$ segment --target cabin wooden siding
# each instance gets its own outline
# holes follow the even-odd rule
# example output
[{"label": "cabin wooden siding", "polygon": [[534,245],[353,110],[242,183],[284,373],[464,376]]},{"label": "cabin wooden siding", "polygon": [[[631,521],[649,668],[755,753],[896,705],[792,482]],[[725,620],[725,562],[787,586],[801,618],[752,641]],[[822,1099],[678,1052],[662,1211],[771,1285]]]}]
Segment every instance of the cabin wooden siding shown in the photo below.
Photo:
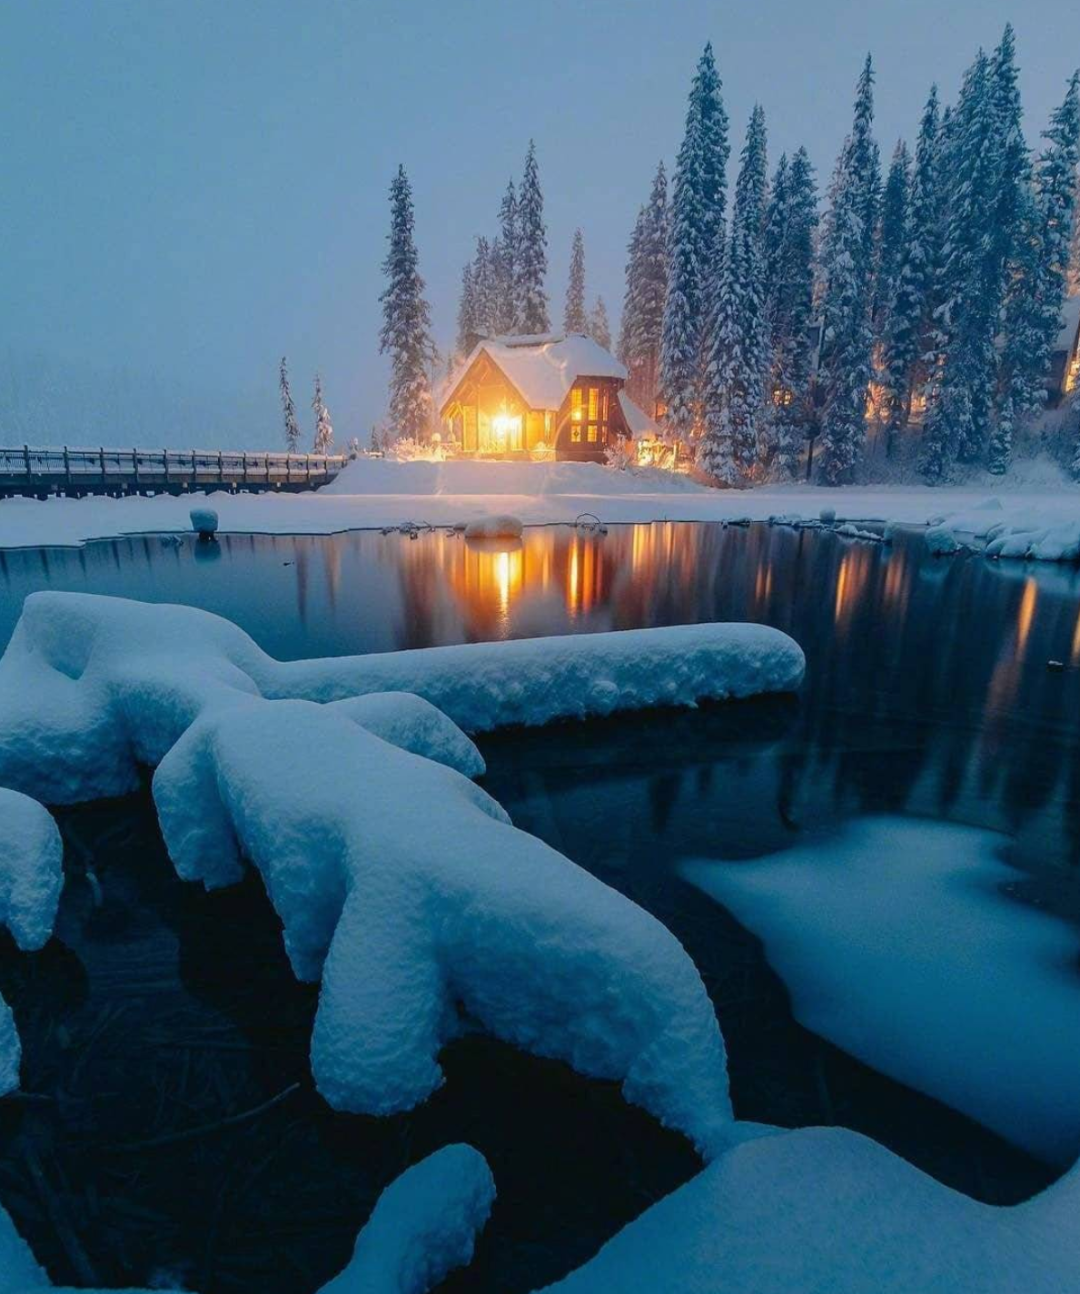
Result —
[{"label": "cabin wooden siding", "polygon": [[[607,448],[614,440],[631,434],[618,399],[618,390],[625,384],[619,378],[579,376],[558,410],[530,409],[519,391],[487,354],[483,351],[460,379],[443,407],[443,416],[453,439],[464,456],[503,458],[526,458],[543,450],[554,450],[555,458],[577,461],[604,461]],[[498,444],[493,425],[498,416],[520,422],[520,430],[513,429]]]}]

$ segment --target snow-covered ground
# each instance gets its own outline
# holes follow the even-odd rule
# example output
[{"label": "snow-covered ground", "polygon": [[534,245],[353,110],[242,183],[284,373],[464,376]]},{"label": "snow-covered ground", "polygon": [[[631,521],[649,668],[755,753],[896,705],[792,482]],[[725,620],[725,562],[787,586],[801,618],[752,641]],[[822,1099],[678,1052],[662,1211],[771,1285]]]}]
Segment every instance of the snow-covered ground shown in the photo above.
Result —
[{"label": "snow-covered ground", "polygon": [[1080,1153],[1080,941],[1073,925],[1000,892],[1022,875],[999,861],[1006,837],[954,824],[897,818],[872,818],[853,821],[835,835],[754,862],[700,862],[683,864],[682,875],[725,906],[764,942],[766,955],[791,992],[795,1014],[803,1024],[874,1067],[951,1105],[1046,1160],[1070,1164]]},{"label": "snow-covered ground", "polygon": [[[834,489],[797,485],[740,491],[706,489],[683,477],[657,471],[627,473],[588,463],[407,462],[359,458],[333,484],[316,493],[293,495],[210,495],[209,504],[218,512],[223,533],[327,533],[395,525],[408,521],[442,525],[464,524],[496,513],[512,515],[528,525],[572,522],[582,513],[593,513],[606,522],[765,520],[776,515],[814,519],[828,509],[840,520],[893,522],[921,526],[944,521],[964,538],[997,539],[1008,554],[1057,560],[1080,556],[1080,488],[1055,477],[952,487],[856,486]],[[0,500],[0,547],[78,544],[92,538],[190,529],[189,512],[196,498]]]}]

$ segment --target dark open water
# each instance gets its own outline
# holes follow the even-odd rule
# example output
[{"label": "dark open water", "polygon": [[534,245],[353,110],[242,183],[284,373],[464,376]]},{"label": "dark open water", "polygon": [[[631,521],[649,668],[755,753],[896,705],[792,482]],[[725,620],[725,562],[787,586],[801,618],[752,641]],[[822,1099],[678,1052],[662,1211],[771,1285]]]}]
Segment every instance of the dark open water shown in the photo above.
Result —
[{"label": "dark open water", "polygon": [[[606,537],[579,537],[563,527],[528,531],[523,547],[477,547],[451,536],[226,537],[213,550],[147,538],[93,544],[82,550],[0,551],[0,643],[6,642],[26,592],[47,586],[196,604],[232,617],[278,657],[360,652],[482,639],[724,619],[769,622],[793,634],[808,653],[808,679],[800,696],[496,734],[480,742],[490,767],[484,783],[516,820],[660,916],[686,944],[710,988],[727,1040],[739,1114],[784,1124],[840,1123],[869,1133],[941,1179],[984,1200],[1020,1200],[1050,1179],[1051,1171],[933,1101],[885,1079],[798,1027],[755,939],[673,874],[680,858],[760,854],[857,812],[914,813],[1006,831],[1020,894],[1080,918],[1080,571],[928,556],[917,536],[886,547],[780,528],[659,525],[613,528]],[[256,880],[212,897],[174,878],[147,794],[59,812],[69,876],[55,940],[39,955],[22,956],[0,935],[0,989],[13,1007],[24,1044],[24,1097],[0,1103],[0,1198],[57,1282],[110,1285],[170,1281],[211,1294],[291,1294],[315,1289],[342,1266],[379,1190],[410,1163],[451,1140],[470,1140],[490,1158],[501,1194],[473,1267],[445,1289],[519,1291],[549,1282],[587,1258],[614,1231],[697,1169],[690,1147],[623,1103],[616,1090],[481,1038],[455,1043],[445,1055],[446,1087],[416,1113],[384,1121],[333,1115],[310,1090],[306,1054],[315,993],[291,979],[275,919]]]}]

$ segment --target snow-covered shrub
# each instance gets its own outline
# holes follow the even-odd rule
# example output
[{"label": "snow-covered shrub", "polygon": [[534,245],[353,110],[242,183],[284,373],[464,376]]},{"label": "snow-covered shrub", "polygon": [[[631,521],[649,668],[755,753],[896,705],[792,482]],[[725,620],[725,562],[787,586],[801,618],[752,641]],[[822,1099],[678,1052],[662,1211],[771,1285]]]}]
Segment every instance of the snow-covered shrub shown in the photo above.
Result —
[{"label": "snow-covered shrub", "polygon": [[632,439],[624,437],[619,437],[608,444],[605,450],[605,461],[608,466],[616,470],[628,470],[637,464],[638,459],[636,443]]},{"label": "snow-covered shrub", "polygon": [[523,532],[523,523],[519,518],[506,514],[499,514],[476,519],[465,524],[464,532],[466,539],[475,539],[520,538]]},{"label": "snow-covered shrub", "polygon": [[446,459],[446,450],[440,442],[424,442],[404,437],[386,443],[385,454],[386,459],[404,462],[417,461],[440,462]]}]

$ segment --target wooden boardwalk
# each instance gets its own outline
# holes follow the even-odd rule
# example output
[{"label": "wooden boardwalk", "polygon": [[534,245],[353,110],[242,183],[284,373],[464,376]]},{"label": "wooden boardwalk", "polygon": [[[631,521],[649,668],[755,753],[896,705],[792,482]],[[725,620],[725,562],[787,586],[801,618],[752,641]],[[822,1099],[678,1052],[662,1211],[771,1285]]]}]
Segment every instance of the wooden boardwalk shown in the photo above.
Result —
[{"label": "wooden boardwalk", "polygon": [[21,446],[0,448],[0,498],[17,495],[44,498],[55,493],[77,498],[86,495],[178,494],[206,490],[299,492],[316,488],[334,479],[348,461],[344,455],[328,455],[206,450],[163,450]]}]

